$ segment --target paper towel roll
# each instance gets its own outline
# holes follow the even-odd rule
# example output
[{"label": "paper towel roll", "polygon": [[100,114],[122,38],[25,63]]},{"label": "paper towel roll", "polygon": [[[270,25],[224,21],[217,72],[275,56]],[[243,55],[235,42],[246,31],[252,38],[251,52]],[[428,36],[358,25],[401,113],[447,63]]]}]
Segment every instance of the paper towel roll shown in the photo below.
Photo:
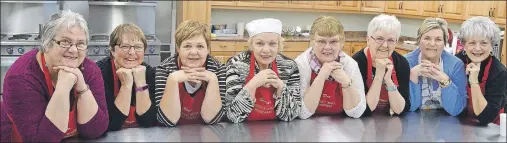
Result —
[{"label": "paper towel roll", "polygon": [[501,113],[500,116],[500,135],[505,137],[506,135],[506,113]]},{"label": "paper towel roll", "polygon": [[245,25],[246,24],[239,22],[241,23],[237,23],[236,27],[237,31],[237,33],[239,36],[243,36],[244,35]]}]

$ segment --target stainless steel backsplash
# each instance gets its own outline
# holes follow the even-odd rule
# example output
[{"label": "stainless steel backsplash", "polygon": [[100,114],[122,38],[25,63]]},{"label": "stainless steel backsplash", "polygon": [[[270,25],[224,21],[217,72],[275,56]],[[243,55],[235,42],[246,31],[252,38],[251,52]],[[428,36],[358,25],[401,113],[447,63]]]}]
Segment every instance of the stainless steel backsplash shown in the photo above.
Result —
[{"label": "stainless steel backsplash", "polygon": [[110,34],[118,24],[131,23],[138,25],[142,29],[145,34],[155,34],[155,7],[145,6],[122,6],[100,5],[89,5],[89,18],[88,23],[91,34]]},{"label": "stainless steel backsplash", "polygon": [[38,33],[39,29],[38,24],[42,24],[46,23],[49,17],[53,14],[58,11],[59,8],[57,3],[0,3],[1,7],[0,12],[1,10],[1,33],[15,34],[26,33]]}]

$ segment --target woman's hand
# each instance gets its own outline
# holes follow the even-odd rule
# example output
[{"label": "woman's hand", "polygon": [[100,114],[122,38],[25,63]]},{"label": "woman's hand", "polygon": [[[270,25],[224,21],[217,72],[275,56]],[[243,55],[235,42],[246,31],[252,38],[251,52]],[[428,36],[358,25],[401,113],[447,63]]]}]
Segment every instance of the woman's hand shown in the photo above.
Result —
[{"label": "woman's hand", "polygon": [[472,83],[478,83],[478,77],[480,69],[480,63],[474,64],[476,63],[471,63],[467,65],[466,70],[467,75],[469,75],[469,82]]},{"label": "woman's hand", "polygon": [[421,63],[422,66],[421,71],[422,76],[424,76],[429,78],[434,79],[438,81],[447,80],[449,79],[448,75],[443,72],[438,65],[434,64],[429,61],[425,60],[422,60]]},{"label": "woman's hand", "polygon": [[137,86],[142,86],[146,85],[146,67],[141,65],[138,66],[134,68],[132,68],[132,71],[134,82],[136,85]]},{"label": "woman's hand", "polygon": [[133,73],[132,75],[133,70],[131,69],[121,68],[116,71],[116,75],[117,74],[119,80],[120,80],[122,85],[131,86],[132,86],[133,82],[134,82],[133,77]]},{"label": "woman's hand", "polygon": [[[73,87],[78,91],[82,91],[89,87],[87,87],[82,73],[79,69],[80,68],[72,68],[64,66],[56,66],[58,67],[53,67],[53,69],[58,70],[59,70],[58,75],[59,73],[59,80],[64,80],[73,79],[70,81],[74,81]],[[70,73],[74,75],[74,78],[70,78],[70,77],[71,76],[66,74]],[[60,73],[64,74],[64,78],[60,78]]]}]

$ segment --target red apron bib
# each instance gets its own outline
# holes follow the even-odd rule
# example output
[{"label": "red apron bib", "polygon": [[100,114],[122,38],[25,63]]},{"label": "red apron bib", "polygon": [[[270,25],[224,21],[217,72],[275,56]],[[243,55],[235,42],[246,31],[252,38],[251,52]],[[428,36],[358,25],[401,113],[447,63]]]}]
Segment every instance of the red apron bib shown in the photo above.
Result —
[{"label": "red apron bib", "polygon": [[[251,112],[248,117],[248,120],[273,120],[277,118],[276,115],[274,107],[275,101],[273,97],[275,90],[273,87],[268,88],[262,87],[258,87],[256,90],[255,95],[256,101],[254,107],[254,108]],[[245,85],[254,77],[255,73],[255,59],[253,51],[251,54],[250,67],[250,69],[248,77],[246,79]],[[276,62],[276,60],[274,60],[271,65],[272,65],[272,69],[276,74],[278,77],[278,72]]]},{"label": "red apron bib", "polygon": [[[191,97],[189,93],[185,90],[184,83],[180,83],[178,84],[179,88],[179,92],[181,108],[181,115],[179,120],[179,124],[206,124],[202,118],[201,116],[201,112],[202,106],[206,92],[207,83],[203,82],[202,81],[201,87],[194,93],[194,97]],[[180,64],[182,60],[178,59],[178,69],[182,69]],[[203,68],[206,65],[202,65]],[[197,101],[197,103],[194,102]]]},{"label": "red apron bib", "polygon": [[[390,107],[389,101],[388,92],[385,88],[385,85],[382,85],[380,95],[379,101],[375,110],[376,111],[381,111],[378,113],[389,113]],[[373,80],[372,65],[372,59],[371,54],[369,49],[368,48],[367,55],[367,78],[366,83],[367,81],[367,87],[370,88],[372,84]],[[394,84],[398,87],[398,81],[395,68],[394,70],[393,68],[391,77],[392,79]],[[391,57],[389,57],[389,60],[395,64]]]},{"label": "red apron bib", "polygon": [[[130,106],[130,108],[129,113],[127,118],[122,125],[122,128],[127,128],[136,127],[138,126],[136,121],[135,112],[135,106]],[[114,64],[114,60],[112,57],[110,58],[112,69],[113,78],[114,84],[114,97],[116,98],[118,95],[120,86],[118,82],[118,78],[116,74],[115,63]]]},{"label": "red apron bib", "polygon": [[[68,128],[66,132],[64,134],[64,138],[72,137],[77,135],[78,134],[77,130],[76,109],[77,103],[77,99],[74,99],[73,105],[72,103],[71,106],[71,110],[69,113]],[[43,71],[45,78],[45,80],[47,85],[48,93],[48,94],[51,99],[53,92],[54,94],[54,89],[48,68],[45,66],[46,64],[45,60],[44,55],[45,54],[41,53],[41,63],[43,66]],[[12,128],[12,132],[11,141],[14,142],[22,142],[22,139],[20,134],[13,120],[9,114],[7,114],[8,117],[11,121],[13,123]],[[77,96],[77,91],[74,90],[74,96]]]},{"label": "red apron bib", "polygon": [[[484,74],[482,80],[480,84],[480,88],[483,95],[484,97],[485,92],[485,88],[487,80],[489,76],[489,73],[493,58],[492,60],[491,58],[485,68]],[[468,99],[467,112],[467,116],[471,118],[476,118],[476,115],[474,114],[473,107],[471,90],[470,86],[467,86]],[[494,121],[492,122],[499,125],[499,116],[500,118],[499,114]],[[502,107],[499,112],[498,114],[503,113],[504,113],[504,108]],[[468,64],[468,60],[467,62],[467,65],[464,67],[466,68]]]},{"label": "red apron bib", "polygon": [[179,92],[181,108],[181,115],[179,120],[179,124],[205,124],[205,123],[201,116],[201,112],[202,106],[206,92],[206,85],[203,81],[203,83],[199,89],[194,94],[196,95],[192,98],[189,93],[185,90],[184,83],[179,83]]},{"label": "red apron bib", "polygon": [[[325,80],[324,86],[322,90],[322,94],[320,99],[319,104],[315,112],[315,113],[320,114],[339,114],[343,112],[343,95],[342,88],[341,84],[336,81]],[[313,72],[311,72],[311,83],[309,84],[313,83],[314,79],[316,78],[317,74]]]}]

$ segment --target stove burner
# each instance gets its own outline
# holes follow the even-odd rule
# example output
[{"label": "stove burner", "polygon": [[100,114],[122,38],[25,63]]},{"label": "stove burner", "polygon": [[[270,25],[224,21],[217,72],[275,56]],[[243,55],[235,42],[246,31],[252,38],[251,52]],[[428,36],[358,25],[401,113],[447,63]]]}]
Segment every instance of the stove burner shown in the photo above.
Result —
[{"label": "stove burner", "polygon": [[156,41],[155,36],[151,35],[145,35],[146,40],[149,41],[155,41],[155,39]]},{"label": "stove burner", "polygon": [[105,40],[105,41],[109,40],[109,36],[105,35],[95,35],[91,36],[90,40],[93,41],[100,41]]},{"label": "stove burner", "polygon": [[21,39],[26,40],[27,40],[33,35],[27,34],[15,34],[17,35],[12,35],[12,37],[9,37],[8,40],[23,40]]}]

